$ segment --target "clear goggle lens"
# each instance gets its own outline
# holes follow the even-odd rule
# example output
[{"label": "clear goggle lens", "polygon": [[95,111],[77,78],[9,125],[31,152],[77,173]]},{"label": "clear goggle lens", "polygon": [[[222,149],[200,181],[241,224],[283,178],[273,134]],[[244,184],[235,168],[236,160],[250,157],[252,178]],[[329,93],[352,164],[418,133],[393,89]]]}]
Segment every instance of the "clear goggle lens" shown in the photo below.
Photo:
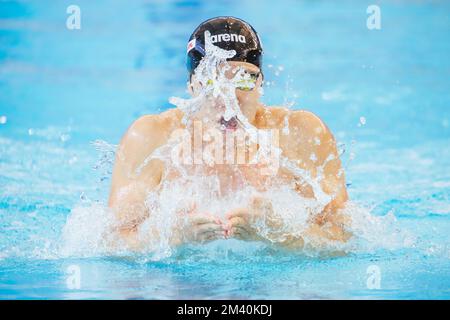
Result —
[{"label": "clear goggle lens", "polygon": [[241,77],[235,81],[235,85],[237,89],[245,91],[250,91],[254,89],[260,73],[253,73],[245,71]]},{"label": "clear goggle lens", "polygon": [[[238,77],[237,78],[234,82],[236,88],[240,90],[246,91],[250,91],[254,89],[256,87],[256,83],[260,74],[261,73],[253,73],[247,72],[245,71],[242,76]],[[208,85],[213,85],[213,81],[212,79],[208,79],[206,83]]]}]

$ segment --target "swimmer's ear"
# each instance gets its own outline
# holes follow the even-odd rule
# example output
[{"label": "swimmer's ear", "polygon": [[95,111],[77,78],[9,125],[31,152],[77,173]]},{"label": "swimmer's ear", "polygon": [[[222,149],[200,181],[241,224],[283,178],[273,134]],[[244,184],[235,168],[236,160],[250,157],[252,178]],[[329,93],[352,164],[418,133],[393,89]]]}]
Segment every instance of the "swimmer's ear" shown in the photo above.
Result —
[{"label": "swimmer's ear", "polygon": [[[260,71],[260,75],[259,75],[261,78],[260,86],[262,87],[264,83],[264,75],[262,71]],[[259,76],[258,79],[259,81]]]},{"label": "swimmer's ear", "polygon": [[191,96],[194,94],[194,89],[192,83],[192,73],[189,77],[189,79],[187,83],[188,91]]}]

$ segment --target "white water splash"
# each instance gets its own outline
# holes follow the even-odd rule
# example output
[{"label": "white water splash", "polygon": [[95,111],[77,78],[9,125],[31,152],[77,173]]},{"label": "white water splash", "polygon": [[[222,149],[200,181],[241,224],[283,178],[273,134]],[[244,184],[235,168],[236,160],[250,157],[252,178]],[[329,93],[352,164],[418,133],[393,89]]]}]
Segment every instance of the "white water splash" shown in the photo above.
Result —
[{"label": "white water splash", "polygon": [[[320,214],[333,198],[323,191],[320,183],[321,175],[321,167],[317,178],[313,178],[308,171],[300,168],[294,163],[280,154],[282,150],[278,149],[281,167],[291,172],[297,181],[310,186],[314,197],[303,197],[293,190],[293,186],[273,183],[266,191],[259,191],[248,183],[243,183],[239,191],[222,194],[219,178],[213,175],[207,175],[202,168],[197,168],[189,172],[181,165],[172,161],[171,153],[181,138],[174,139],[157,149],[145,159],[133,174],[137,177],[153,158],[163,160],[166,167],[160,187],[148,194],[145,204],[150,214],[137,230],[139,240],[145,244],[142,252],[152,260],[159,260],[172,256],[176,250],[171,243],[174,226],[180,222],[177,213],[195,202],[199,212],[207,212],[222,218],[231,210],[248,204],[255,195],[262,196],[271,201],[274,210],[282,221],[283,229],[276,239],[269,239],[275,243],[284,239],[286,234],[303,236],[313,216]],[[226,63],[236,52],[221,49],[213,45],[207,32],[206,37],[206,55],[197,68],[193,79],[202,84],[201,90],[195,92],[193,98],[187,99],[172,97],[168,100],[184,113],[183,124],[187,127],[192,126],[192,120],[202,108],[224,107],[221,111],[225,120],[236,117],[243,129],[249,132],[250,142],[255,142],[258,131],[241,112],[235,92],[236,84],[246,76],[238,69],[234,77],[230,78],[224,73],[232,67]],[[82,255],[125,254],[127,249],[114,232],[117,222],[112,211],[99,204],[93,204],[86,207],[78,207],[73,210],[63,231],[64,244],[61,251],[65,255]],[[305,237],[305,254],[315,255],[320,251],[363,252],[381,248],[392,249],[412,245],[409,236],[397,230],[393,216],[381,217],[372,216],[368,211],[350,202],[342,212],[351,222],[346,229],[354,236],[346,243],[329,241],[325,246],[312,248],[307,246],[314,241]],[[97,142],[96,146],[101,150],[103,155],[98,166],[111,165],[114,153],[110,146]],[[260,147],[255,155],[256,159],[267,157],[268,150]],[[166,179],[168,173],[174,170],[180,173],[180,178],[173,180]],[[243,172],[238,168],[234,168],[233,174],[245,181]],[[268,237],[268,231],[262,226],[258,232]],[[228,242],[220,240],[220,244],[226,247]],[[288,135],[289,131],[286,123],[284,133]],[[276,182],[275,178],[270,182]]]}]

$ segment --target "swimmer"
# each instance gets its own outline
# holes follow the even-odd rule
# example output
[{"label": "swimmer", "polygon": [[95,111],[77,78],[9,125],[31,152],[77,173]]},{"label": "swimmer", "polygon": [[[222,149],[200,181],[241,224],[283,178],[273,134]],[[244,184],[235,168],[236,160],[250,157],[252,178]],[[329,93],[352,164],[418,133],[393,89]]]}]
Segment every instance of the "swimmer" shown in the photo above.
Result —
[{"label": "swimmer", "polygon": [[[265,106],[260,100],[263,79],[262,60],[263,49],[256,31],[245,21],[232,17],[217,17],[208,20],[199,25],[189,39],[187,50],[187,65],[189,73],[189,90],[193,97],[204,84],[198,81],[196,70],[205,55],[205,31],[209,31],[211,42],[217,47],[228,50],[235,50],[236,54],[226,62],[232,67],[227,72],[228,79],[234,77],[238,69],[246,74],[245,80],[237,82],[235,92],[240,111],[250,125],[258,129],[270,129],[284,131],[279,136],[279,146],[283,156],[313,177],[321,176],[320,187],[331,199],[322,211],[312,217],[303,235],[286,235],[275,244],[285,248],[302,249],[305,244],[304,237],[344,242],[351,236],[346,230],[347,220],[341,211],[348,199],[344,175],[333,135],[319,117],[308,111],[272,106]],[[169,178],[164,161],[153,159],[143,167],[142,165],[156,149],[168,144],[172,134],[179,129],[185,128],[186,124],[182,121],[185,114],[180,108],[172,108],[160,114],[142,116],[132,124],[122,138],[117,150],[108,205],[114,212],[120,222],[120,235],[134,250],[142,247],[141,239],[138,235],[139,226],[152,214],[146,204],[147,194],[156,190],[167,179],[177,179],[176,175]],[[242,203],[239,208],[224,208],[224,214],[220,217],[199,211],[196,202],[184,209],[185,222],[175,228],[171,241],[173,245],[188,243],[204,243],[215,240],[231,238],[272,243],[267,235],[275,235],[282,229],[282,224],[269,199],[255,195],[248,203]],[[205,168],[205,174],[217,176],[223,193],[239,191],[239,187],[247,183],[264,192],[264,187],[275,181],[282,181],[293,188],[302,197],[313,198],[314,194],[310,185],[304,181],[300,183],[290,171],[280,167],[272,178],[260,173],[258,164],[241,166],[237,175],[235,165],[219,164]],[[226,132],[238,129],[243,123],[235,116],[227,119],[220,108],[210,107],[193,116],[204,121],[203,128],[216,126]],[[255,226],[259,223],[265,223],[269,231],[264,237]],[[186,166],[186,170],[195,170],[196,165]]]}]

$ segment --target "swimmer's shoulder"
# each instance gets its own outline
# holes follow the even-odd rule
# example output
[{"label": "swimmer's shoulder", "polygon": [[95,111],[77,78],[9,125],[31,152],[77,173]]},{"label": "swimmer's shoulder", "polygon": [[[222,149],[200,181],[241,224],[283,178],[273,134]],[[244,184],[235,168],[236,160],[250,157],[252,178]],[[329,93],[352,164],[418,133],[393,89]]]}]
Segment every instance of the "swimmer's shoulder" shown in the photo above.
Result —
[{"label": "swimmer's shoulder", "polygon": [[167,142],[172,132],[181,127],[181,120],[183,115],[181,111],[177,109],[170,109],[159,114],[155,114],[143,115],[134,121],[123,136],[120,143],[120,149],[126,154],[131,154],[133,158],[140,158],[140,154],[147,154]]},{"label": "swimmer's shoulder", "polygon": [[298,127],[304,131],[309,132],[315,135],[321,135],[331,132],[321,118],[312,112],[307,110],[292,110],[289,114],[289,122],[292,127]]},{"label": "swimmer's shoulder", "polygon": [[138,133],[143,134],[150,134],[163,131],[169,130],[180,127],[182,117],[183,115],[182,111],[176,108],[174,108],[165,111],[159,114],[152,114],[144,115],[135,120],[131,125],[128,130],[129,131]]},{"label": "swimmer's shoulder", "polygon": [[289,118],[290,128],[298,131],[308,144],[311,144],[318,153],[322,153],[326,156],[330,151],[330,146],[333,150],[335,147],[335,139],[331,131],[321,118],[317,115],[310,111],[306,110],[296,110],[291,112]]},{"label": "swimmer's shoulder", "polygon": [[267,125],[271,127],[277,127],[282,128],[286,126],[286,121],[288,121],[290,127],[302,129],[307,129],[317,133],[330,131],[325,124],[317,115],[310,111],[301,109],[302,110],[291,110],[285,107],[277,106],[270,106],[261,108],[258,113],[258,118],[261,119],[261,123],[265,123]]},{"label": "swimmer's shoulder", "polygon": [[137,138],[146,140],[150,139],[154,140],[154,139],[159,137],[163,138],[168,135],[174,130],[180,128],[183,114],[179,109],[174,108],[165,111],[159,114],[152,114],[144,115],[135,120],[129,127],[124,137],[130,139]]},{"label": "swimmer's shoulder", "polygon": [[264,106],[259,108],[256,115],[256,120],[260,128],[280,128],[284,125],[285,117],[288,113],[288,109],[283,107],[271,106]]}]

